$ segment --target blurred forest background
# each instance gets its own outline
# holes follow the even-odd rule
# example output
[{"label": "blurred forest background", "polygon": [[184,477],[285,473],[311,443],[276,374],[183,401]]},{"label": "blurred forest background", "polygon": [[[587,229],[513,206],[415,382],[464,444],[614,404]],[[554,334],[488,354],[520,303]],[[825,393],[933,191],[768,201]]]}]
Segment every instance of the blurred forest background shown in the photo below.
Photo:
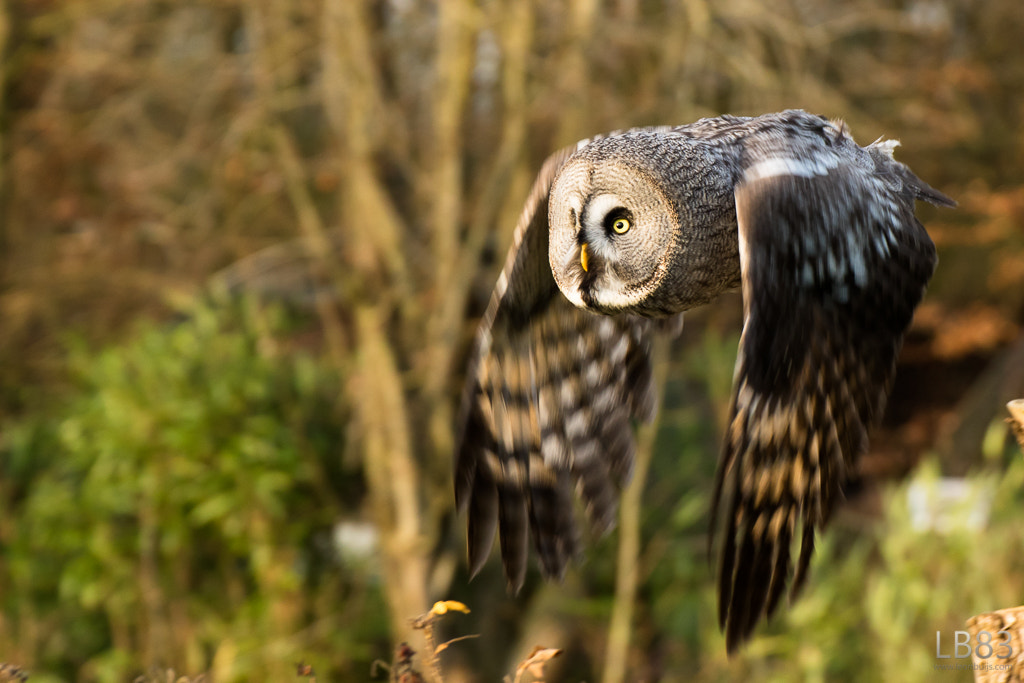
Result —
[{"label": "blurred forest background", "polygon": [[[968,681],[970,672],[934,671],[936,630],[947,644],[972,614],[1024,603],[1024,461],[1002,422],[1004,401],[1024,393],[1024,19],[1019,0],[788,0],[436,0],[0,0],[0,661],[31,669],[33,681],[128,681],[157,667],[221,682],[295,680],[298,661],[312,665],[321,681],[370,680],[373,660],[390,661],[397,642],[425,647],[408,623],[438,599],[461,599],[473,612],[444,618],[442,638],[476,633],[439,656],[446,681],[498,681],[537,644],[565,649],[548,670],[549,680]],[[658,426],[641,433],[650,471],[628,490],[619,531],[590,543],[586,560],[560,586],[544,585],[533,571],[521,596],[509,598],[496,561],[468,583],[462,521],[454,515],[450,477],[454,422],[469,343],[502,261],[529,184],[546,155],[591,134],[629,126],[682,123],[720,113],[755,114],[792,107],[845,119],[862,145],[882,135],[903,140],[896,157],[961,204],[957,211],[919,210],[940,251],[940,267],[907,341],[886,419],[819,551],[804,595],[731,661],[718,634],[705,540],[709,496],[742,316],[738,294],[691,314],[682,335],[662,356],[665,394]]]}]

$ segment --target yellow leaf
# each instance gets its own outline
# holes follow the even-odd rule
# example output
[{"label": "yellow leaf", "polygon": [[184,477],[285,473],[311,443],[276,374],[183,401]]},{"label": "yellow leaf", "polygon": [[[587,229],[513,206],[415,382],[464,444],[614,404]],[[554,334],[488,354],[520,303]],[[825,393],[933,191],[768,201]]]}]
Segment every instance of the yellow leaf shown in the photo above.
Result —
[{"label": "yellow leaf", "polygon": [[432,613],[439,616],[445,614],[449,611],[458,611],[464,613],[469,613],[470,609],[462,603],[454,600],[449,600],[445,601],[439,601],[434,604],[431,610]]}]

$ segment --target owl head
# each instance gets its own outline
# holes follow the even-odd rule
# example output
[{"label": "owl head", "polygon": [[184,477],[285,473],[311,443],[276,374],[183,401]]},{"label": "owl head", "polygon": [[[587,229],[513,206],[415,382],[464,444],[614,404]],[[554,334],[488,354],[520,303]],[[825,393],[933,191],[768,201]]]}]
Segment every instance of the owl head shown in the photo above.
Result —
[{"label": "owl head", "polygon": [[679,232],[677,211],[663,184],[642,163],[635,153],[636,144],[623,146],[624,137],[617,137],[592,143],[569,158],[554,180],[549,199],[549,260],[554,277],[563,294],[577,306],[605,313],[631,310],[643,303],[664,277],[673,241]]},{"label": "owl head", "polygon": [[[566,298],[577,306],[603,313],[630,312],[645,315],[666,315],[683,310],[717,295],[723,287],[685,287],[690,278],[706,279],[697,259],[706,245],[693,249],[694,241],[716,236],[697,234],[687,227],[695,223],[694,216],[712,206],[730,206],[719,197],[695,196],[692,190],[699,183],[690,169],[707,168],[706,160],[697,160],[700,150],[661,129],[644,129],[591,142],[568,158],[553,182],[549,198],[549,261],[556,283]],[[736,250],[735,221],[726,219],[722,239],[732,241],[732,252]],[[734,273],[724,278],[734,285],[738,278],[738,259]],[[703,215],[699,216],[703,225],[717,223]]]}]

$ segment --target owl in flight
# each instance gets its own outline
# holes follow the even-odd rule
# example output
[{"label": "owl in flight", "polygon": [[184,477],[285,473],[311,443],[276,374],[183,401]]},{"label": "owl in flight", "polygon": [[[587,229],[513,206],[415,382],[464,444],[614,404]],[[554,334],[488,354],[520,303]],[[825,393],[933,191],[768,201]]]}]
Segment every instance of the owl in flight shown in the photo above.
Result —
[{"label": "owl in flight", "polygon": [[937,262],[934,244],[914,214],[916,198],[944,207],[955,204],[893,159],[894,140],[859,147],[842,124],[797,110],[751,118],[724,116],[677,127],[641,128],[595,137],[553,154],[542,166],[521,215],[512,247],[480,326],[468,372],[454,469],[456,506],[468,510],[468,551],[471,573],[480,571],[498,531],[505,576],[514,590],[524,583],[530,538],[546,577],[560,577],[579,548],[573,489],[580,495],[592,528],[599,534],[613,527],[619,491],[628,483],[635,455],[631,419],[650,421],[656,409],[649,338],[660,329],[679,328],[682,313],[738,286],[742,289],[744,316],[727,430],[716,476],[710,534],[721,533],[718,572],[719,618],[731,652],[749,636],[760,619],[772,615],[788,585],[795,596],[807,572],[817,529],[823,527],[867,443],[867,431],[879,418],[891,385],[902,338]]}]

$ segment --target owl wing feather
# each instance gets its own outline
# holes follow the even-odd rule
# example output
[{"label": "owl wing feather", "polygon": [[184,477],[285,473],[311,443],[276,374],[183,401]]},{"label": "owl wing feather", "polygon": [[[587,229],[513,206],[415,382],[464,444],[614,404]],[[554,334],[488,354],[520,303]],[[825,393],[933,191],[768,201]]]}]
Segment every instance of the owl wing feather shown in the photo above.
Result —
[{"label": "owl wing feather", "polygon": [[711,531],[715,534],[717,514],[723,512],[719,572],[719,615],[730,652],[749,637],[759,618],[770,616],[778,605],[792,572],[791,547],[799,537],[799,553],[789,595],[794,598],[803,583],[814,545],[815,531],[826,523],[845,482],[867,444],[867,429],[879,418],[890,388],[903,336],[937,261],[933,244],[913,212],[917,197],[943,206],[954,203],[916,178],[906,167],[890,159],[891,147],[871,149],[875,170],[844,162],[823,174],[748,174],[736,190],[745,319],[736,366],[730,418],[713,494]]},{"label": "owl wing feather", "polygon": [[506,578],[511,588],[518,591],[525,579],[530,535],[545,576],[561,577],[569,560],[578,553],[579,538],[575,522],[573,485],[580,491],[592,528],[600,534],[613,526],[619,491],[630,478],[635,452],[630,418],[653,419],[655,404],[647,330],[656,323],[629,316],[605,317],[575,307],[559,294],[548,261],[548,194],[557,171],[576,148],[567,148],[549,156],[538,175],[520,218],[506,264],[479,327],[464,390],[455,465],[455,496],[458,509],[468,509],[468,550],[470,570],[475,576],[487,559],[497,530]]}]

